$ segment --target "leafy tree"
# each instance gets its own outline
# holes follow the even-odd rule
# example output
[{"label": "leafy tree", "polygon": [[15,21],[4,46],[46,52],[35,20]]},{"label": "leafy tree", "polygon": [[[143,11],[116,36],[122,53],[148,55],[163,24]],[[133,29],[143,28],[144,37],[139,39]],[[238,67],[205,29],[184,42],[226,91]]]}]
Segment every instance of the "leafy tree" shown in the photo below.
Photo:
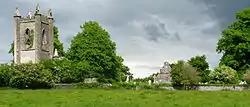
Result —
[{"label": "leafy tree", "polygon": [[[64,56],[65,54],[63,46],[63,44],[64,43],[60,42],[59,37],[59,32],[57,27],[55,25],[53,29],[54,34],[53,37],[54,35],[53,41],[55,50],[56,49],[57,49],[59,56]],[[7,52],[13,54],[14,54],[14,42],[12,42],[11,45],[11,47],[9,51]]]},{"label": "leafy tree", "polygon": [[239,80],[238,75],[236,71],[230,67],[223,65],[220,66],[214,69],[214,71],[210,73],[211,83],[222,84],[233,84],[238,83]]},{"label": "leafy tree", "polygon": [[175,65],[174,63],[171,71],[172,81],[173,86],[194,86],[198,84],[200,80],[198,76],[196,68],[195,68],[186,62],[182,60],[178,61]]},{"label": "leafy tree", "polygon": [[236,18],[237,20],[233,23],[226,29],[221,33],[222,38],[218,41],[217,46],[217,52],[223,54],[223,55],[220,61],[220,65],[225,65],[230,67],[236,70],[241,78],[245,71],[245,70],[249,68],[250,60],[250,32],[250,8],[246,8],[246,9],[236,13]]},{"label": "leafy tree", "polygon": [[81,31],[72,39],[71,44],[66,56],[68,59],[78,63],[84,61],[86,61],[92,69],[91,70],[92,72],[96,72],[92,74],[97,74],[99,75],[94,75],[102,82],[121,81],[128,72],[129,68],[122,63],[123,62],[123,58],[119,56],[116,55],[116,46],[115,42],[111,41],[109,33],[100,26],[97,22],[89,21],[90,22],[85,22],[81,27],[80,25]]},{"label": "leafy tree", "polygon": [[198,56],[200,55],[193,57],[189,60],[188,61],[189,64],[196,68],[197,68],[198,76],[200,76],[201,82],[205,83],[209,81],[209,72],[210,74],[209,66],[208,62],[206,60],[206,56],[204,55]]}]

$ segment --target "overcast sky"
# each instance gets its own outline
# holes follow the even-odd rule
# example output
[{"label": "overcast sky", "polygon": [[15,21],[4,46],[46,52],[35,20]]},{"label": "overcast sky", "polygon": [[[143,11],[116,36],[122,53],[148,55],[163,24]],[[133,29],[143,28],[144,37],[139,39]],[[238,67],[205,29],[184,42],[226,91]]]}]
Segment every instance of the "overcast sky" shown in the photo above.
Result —
[{"label": "overcast sky", "polygon": [[247,7],[250,7],[250,0],[7,0],[0,4],[0,21],[1,29],[0,50],[1,62],[7,62],[12,59],[12,55],[7,53],[10,47],[10,44],[13,39],[13,14],[17,5],[19,7],[22,15],[26,15],[30,8],[33,12],[37,3],[39,3],[41,11],[46,14],[48,9],[52,8],[53,15],[56,21],[55,25],[59,28],[60,35],[60,39],[64,44],[66,49],[68,48],[71,38],[80,30],[79,26],[88,20],[97,21],[110,33],[112,40],[117,43],[117,52],[125,59],[125,63],[131,70],[135,77],[144,77],[156,72],[158,72],[164,61],[167,61],[171,63],[177,60],[186,60],[193,56],[198,55],[205,54],[209,63],[211,68],[216,67],[221,56],[215,53],[216,43],[220,33],[228,24],[233,23],[235,16],[235,12],[239,11]]}]

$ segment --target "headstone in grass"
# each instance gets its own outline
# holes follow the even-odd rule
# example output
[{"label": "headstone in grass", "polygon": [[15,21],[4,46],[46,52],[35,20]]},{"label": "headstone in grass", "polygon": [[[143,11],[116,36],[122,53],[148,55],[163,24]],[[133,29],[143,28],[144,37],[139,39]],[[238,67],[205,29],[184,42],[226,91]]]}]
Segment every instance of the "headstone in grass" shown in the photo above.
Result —
[{"label": "headstone in grass", "polygon": [[84,81],[84,83],[97,83],[97,78],[85,78]]}]

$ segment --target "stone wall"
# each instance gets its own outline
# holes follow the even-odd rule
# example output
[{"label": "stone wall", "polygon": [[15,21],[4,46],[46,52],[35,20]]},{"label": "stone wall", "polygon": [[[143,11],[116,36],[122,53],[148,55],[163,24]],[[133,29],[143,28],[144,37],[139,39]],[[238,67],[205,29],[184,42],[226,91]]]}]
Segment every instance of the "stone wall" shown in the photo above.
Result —
[{"label": "stone wall", "polygon": [[[250,90],[250,86],[198,86],[196,90],[201,91],[219,91],[226,90],[235,91],[239,91]],[[177,90],[172,87],[161,87],[162,89],[171,90]]]},{"label": "stone wall", "polygon": [[[250,90],[250,86],[198,86],[196,90],[199,91],[221,91],[225,90],[236,91],[245,91]],[[76,88],[79,87],[75,84],[55,84],[53,88],[58,89],[65,89],[72,88]],[[160,87],[160,89],[171,90],[177,90],[175,89],[174,88],[170,86],[169,87],[165,86],[167,87]],[[105,85],[106,88],[111,86],[113,85],[102,84]],[[135,88],[138,89],[140,88]]]}]

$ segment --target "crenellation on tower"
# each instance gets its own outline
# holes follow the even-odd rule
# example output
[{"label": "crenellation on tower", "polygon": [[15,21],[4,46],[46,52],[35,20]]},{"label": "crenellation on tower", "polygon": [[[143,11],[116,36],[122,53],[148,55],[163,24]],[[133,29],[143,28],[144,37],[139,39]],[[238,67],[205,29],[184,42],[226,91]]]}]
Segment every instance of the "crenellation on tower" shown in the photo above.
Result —
[{"label": "crenellation on tower", "polygon": [[[47,59],[52,59],[54,53],[53,38],[53,24],[54,20],[51,16],[47,16],[40,13],[40,8],[37,4],[36,9],[34,15],[30,10],[27,15],[28,16],[21,16],[18,8],[17,7],[15,12],[14,19],[14,24],[15,22],[14,29],[14,63],[18,64],[21,63],[33,62],[36,63],[42,60]],[[48,10],[51,12],[51,9]]]}]

